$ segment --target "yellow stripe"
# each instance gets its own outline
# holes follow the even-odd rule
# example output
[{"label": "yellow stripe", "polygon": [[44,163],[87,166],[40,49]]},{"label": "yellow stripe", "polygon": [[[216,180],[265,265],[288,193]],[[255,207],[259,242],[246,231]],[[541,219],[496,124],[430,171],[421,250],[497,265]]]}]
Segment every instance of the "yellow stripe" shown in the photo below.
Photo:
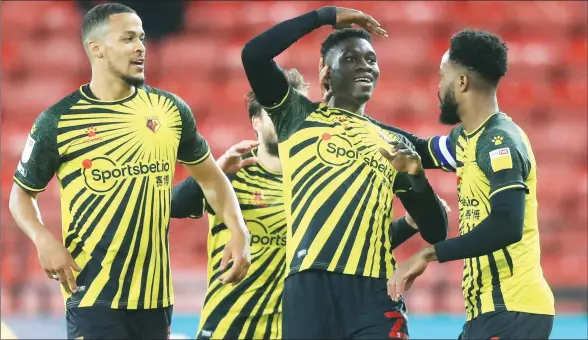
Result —
[{"label": "yellow stripe", "polygon": [[268,107],[262,106],[264,109],[269,110],[275,109],[279,107],[285,102],[288,97],[290,93],[290,87],[291,89],[290,85],[288,88],[288,92],[287,93],[281,101],[276,105],[272,107]]},{"label": "yellow stripe", "polygon": [[525,188],[525,186],[521,184],[512,184],[514,185],[509,185],[498,189],[490,194],[489,197],[490,198],[497,193],[510,189],[517,188]]},{"label": "yellow stripe", "polygon": [[432,144],[433,138],[430,138],[428,141],[428,150],[430,154],[430,155],[433,160],[435,164],[435,166],[439,166],[439,163],[436,158],[432,150]]},{"label": "yellow stripe", "polygon": [[23,183],[15,176],[13,178],[16,183],[20,186],[27,190],[34,192],[41,192],[45,190],[47,188],[45,187],[41,189],[34,189],[30,187],[29,187]]},{"label": "yellow stripe", "polygon": [[203,156],[199,159],[195,161],[190,162],[184,161],[180,159],[178,159],[178,163],[179,162],[183,164],[190,165],[196,165],[203,162],[205,160],[210,156],[210,149],[208,149],[208,150],[204,156]]}]

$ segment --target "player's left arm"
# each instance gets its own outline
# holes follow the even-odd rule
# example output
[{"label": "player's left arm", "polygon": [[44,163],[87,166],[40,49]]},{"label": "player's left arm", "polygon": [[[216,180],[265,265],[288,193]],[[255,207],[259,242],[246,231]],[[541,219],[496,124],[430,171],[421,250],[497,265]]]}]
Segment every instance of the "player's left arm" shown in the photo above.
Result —
[{"label": "player's left arm", "polygon": [[476,257],[487,255],[520,241],[523,235],[525,208],[525,197],[528,190],[524,182],[528,175],[530,164],[520,137],[505,131],[490,129],[478,140],[477,161],[478,166],[488,178],[490,185],[490,214],[473,230],[461,236],[441,242],[425,251],[428,259],[443,262]]},{"label": "player's left arm", "polygon": [[414,146],[406,139],[400,138],[396,141],[386,140],[393,145],[391,154],[385,150],[380,151],[388,160],[397,171],[399,172],[394,181],[393,191],[401,201],[407,212],[411,216],[418,228],[424,240],[431,244],[444,240],[447,236],[448,225],[447,218],[447,213],[439,198],[430,185],[427,179],[419,156],[414,149]]}]

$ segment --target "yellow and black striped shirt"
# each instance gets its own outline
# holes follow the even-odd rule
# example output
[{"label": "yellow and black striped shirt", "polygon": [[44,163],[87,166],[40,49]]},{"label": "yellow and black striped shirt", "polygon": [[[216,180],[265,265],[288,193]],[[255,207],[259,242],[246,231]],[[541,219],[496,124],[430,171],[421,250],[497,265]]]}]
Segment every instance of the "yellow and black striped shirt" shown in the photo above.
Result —
[{"label": "yellow and black striped shirt", "polygon": [[82,270],[75,278],[80,291],[71,295],[63,291],[67,307],[103,305],[119,309],[145,309],[166,307],[173,304],[173,290],[169,263],[168,232],[170,217],[171,190],[176,161],[189,164],[197,164],[209,156],[208,144],[196,130],[195,120],[188,106],[178,97],[173,94],[146,86],[140,87],[129,97],[111,103],[94,99],[86,84],[38,116],[28,138],[26,146],[14,177],[16,183],[30,192],[42,192],[56,173],[61,190],[62,232],[64,244]]},{"label": "yellow and black striped shirt", "polygon": [[287,259],[289,274],[311,269],[378,278],[388,278],[392,273],[395,264],[391,246],[390,227],[393,216],[393,200],[396,192],[410,190],[409,183],[405,174],[399,174],[377,150],[381,147],[389,147],[378,134],[383,133],[412,147],[411,143],[402,136],[384,130],[376,125],[366,116],[311,102],[295,89],[289,88],[288,93],[278,105],[266,109],[275,125],[278,134],[280,158],[283,166],[284,186],[284,199],[288,224]]},{"label": "yellow and black striped shirt", "polygon": [[521,188],[528,190],[525,201],[525,214],[522,240],[486,256],[465,259],[462,286],[468,321],[483,313],[500,310],[553,315],[555,311],[553,294],[543,275],[540,260],[540,245],[537,212],[537,166],[529,140],[524,131],[503,113],[495,113],[477,129],[467,133],[461,125],[453,129],[449,136],[433,138],[429,140],[429,151],[435,163],[444,169],[456,171],[458,187],[460,234],[466,234],[480,224],[490,213],[490,198],[499,191]]},{"label": "yellow and black striped shirt", "polygon": [[[280,339],[282,335],[282,310],[281,299],[286,269],[286,219],[283,201],[283,187],[282,174],[271,171],[260,162],[242,168],[234,175],[229,176],[251,236],[251,265],[245,279],[237,285],[223,285],[218,279],[222,273],[219,269],[224,248],[232,235],[224,223],[206,203],[201,189],[192,178],[188,178],[174,187],[172,199],[172,217],[185,217],[200,218],[206,210],[209,214],[208,253],[208,286],[199,326],[197,338],[232,339]],[[256,154],[255,150],[247,157]]]}]

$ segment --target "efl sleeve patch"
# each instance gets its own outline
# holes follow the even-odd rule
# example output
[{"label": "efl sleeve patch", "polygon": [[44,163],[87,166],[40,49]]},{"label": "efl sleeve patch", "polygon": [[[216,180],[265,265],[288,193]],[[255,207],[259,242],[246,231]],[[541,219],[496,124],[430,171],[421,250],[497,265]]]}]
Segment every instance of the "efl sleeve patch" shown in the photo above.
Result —
[{"label": "efl sleeve patch", "polygon": [[513,163],[510,148],[506,147],[505,148],[497,149],[489,152],[491,167],[494,173],[502,170],[511,169],[513,168]]}]

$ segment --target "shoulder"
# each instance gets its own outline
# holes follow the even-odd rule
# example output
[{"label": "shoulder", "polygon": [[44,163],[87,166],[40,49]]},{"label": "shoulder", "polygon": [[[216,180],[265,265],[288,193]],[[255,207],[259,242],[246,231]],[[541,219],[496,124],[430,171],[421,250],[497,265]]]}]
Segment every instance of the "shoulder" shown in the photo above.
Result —
[{"label": "shoulder", "polygon": [[45,128],[49,127],[56,128],[61,117],[69,112],[72,108],[74,106],[79,103],[83,104],[83,98],[79,91],[75,91],[62,98],[58,102],[51,106],[46,109],[38,115],[34,127],[33,125],[33,130],[40,127],[39,125],[42,124]]},{"label": "shoulder", "polygon": [[522,129],[511,119],[507,116],[503,114],[498,114],[489,121],[487,127],[482,132],[478,144],[478,148],[487,148],[506,147],[513,148],[519,151],[523,152],[525,148],[523,133]]}]

